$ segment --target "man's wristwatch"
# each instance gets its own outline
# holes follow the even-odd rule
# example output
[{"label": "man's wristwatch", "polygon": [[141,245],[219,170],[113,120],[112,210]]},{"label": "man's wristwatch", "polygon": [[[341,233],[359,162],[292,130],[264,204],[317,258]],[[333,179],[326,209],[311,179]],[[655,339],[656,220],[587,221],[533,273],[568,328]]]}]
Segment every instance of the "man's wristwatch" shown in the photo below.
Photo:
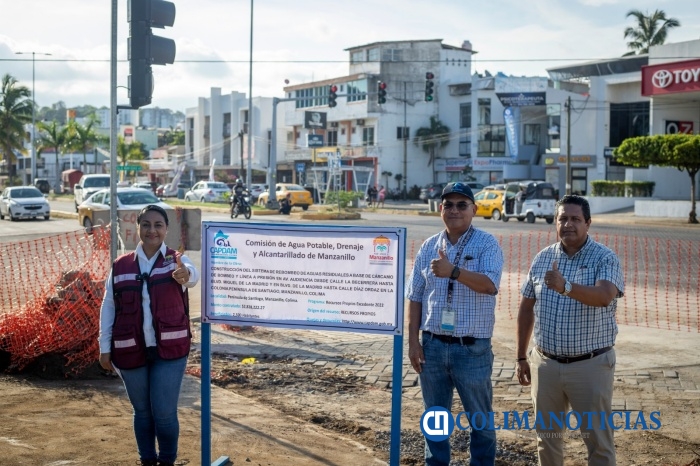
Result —
[{"label": "man's wristwatch", "polygon": [[569,294],[572,290],[572,285],[570,281],[566,280],[564,289],[561,293],[561,295],[566,296],[570,295]]},{"label": "man's wristwatch", "polygon": [[454,280],[457,280],[460,275],[461,271],[459,267],[457,266],[455,266],[451,273],[450,278]]}]

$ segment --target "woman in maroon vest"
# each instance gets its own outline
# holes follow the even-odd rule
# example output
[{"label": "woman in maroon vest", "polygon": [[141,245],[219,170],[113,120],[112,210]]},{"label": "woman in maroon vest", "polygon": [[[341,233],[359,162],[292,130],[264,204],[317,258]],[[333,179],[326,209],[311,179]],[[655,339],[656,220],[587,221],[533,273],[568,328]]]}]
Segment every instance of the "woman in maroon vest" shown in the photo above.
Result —
[{"label": "woman in maroon vest", "polygon": [[[137,216],[137,229],[140,241],[134,252],[120,256],[114,263],[107,281],[100,317],[100,365],[107,370],[116,370],[121,377],[134,410],[134,428],[141,464],[148,466],[162,466],[173,465],[177,456],[179,429],[177,406],[191,341],[189,322],[187,289],[195,286],[199,279],[199,272],[187,257],[167,247],[164,243],[168,226],[167,213],[160,206],[148,205]],[[156,452],[156,439],[160,452]]]}]

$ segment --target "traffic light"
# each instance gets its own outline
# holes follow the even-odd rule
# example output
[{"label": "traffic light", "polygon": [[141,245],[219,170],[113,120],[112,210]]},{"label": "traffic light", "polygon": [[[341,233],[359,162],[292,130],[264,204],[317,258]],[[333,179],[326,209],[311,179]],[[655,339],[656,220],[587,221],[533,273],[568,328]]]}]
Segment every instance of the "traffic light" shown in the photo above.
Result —
[{"label": "traffic light", "polygon": [[328,104],[330,108],[336,107],[337,105],[336,98],[337,100],[337,93],[338,87],[335,85],[330,85],[329,87],[329,91]]},{"label": "traffic light", "polygon": [[154,85],[151,64],[162,65],[171,64],[175,61],[176,47],[174,40],[152,35],[151,27],[163,28],[173,26],[176,12],[174,3],[162,0],[128,0],[127,16],[130,24],[130,34],[128,40],[129,79],[128,83],[130,104],[132,108],[139,108],[151,103]]},{"label": "traffic light", "polygon": [[378,81],[377,86],[377,103],[381,105],[386,103],[387,90],[387,86],[386,82]]},{"label": "traffic light", "polygon": [[433,101],[434,97],[433,98],[434,90],[434,81],[433,83],[434,75],[432,72],[426,72],[425,93],[425,102],[429,102]]}]

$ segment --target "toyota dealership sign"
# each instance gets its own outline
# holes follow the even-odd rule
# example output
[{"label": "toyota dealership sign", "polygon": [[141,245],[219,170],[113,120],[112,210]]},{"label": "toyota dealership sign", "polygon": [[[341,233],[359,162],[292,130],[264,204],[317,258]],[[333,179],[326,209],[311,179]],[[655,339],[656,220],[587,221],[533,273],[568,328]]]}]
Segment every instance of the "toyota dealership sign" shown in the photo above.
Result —
[{"label": "toyota dealership sign", "polygon": [[690,60],[692,61],[673,62],[647,66],[642,66],[642,95],[647,96],[655,96],[675,93],[700,91],[700,60]]}]

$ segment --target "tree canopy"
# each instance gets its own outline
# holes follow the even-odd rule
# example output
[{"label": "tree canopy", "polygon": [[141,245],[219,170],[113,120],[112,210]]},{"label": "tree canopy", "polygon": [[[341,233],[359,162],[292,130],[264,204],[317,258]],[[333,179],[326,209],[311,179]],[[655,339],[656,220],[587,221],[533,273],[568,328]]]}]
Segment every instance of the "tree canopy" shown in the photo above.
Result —
[{"label": "tree canopy", "polygon": [[9,181],[12,182],[15,175],[15,152],[25,153],[24,142],[29,140],[28,133],[24,129],[24,125],[32,121],[32,110],[31,91],[25,86],[19,85],[17,80],[9,74],[5,74],[0,85],[0,151],[8,168]]},{"label": "tree canopy", "polygon": [[673,167],[679,170],[688,172],[691,180],[691,210],[689,214],[688,223],[698,223],[696,211],[696,194],[695,190],[696,176],[700,168],[700,135],[678,134],[658,135],[629,138],[623,141],[614,153],[616,159],[625,164],[637,167],[644,167],[650,165],[655,165],[665,167]]},{"label": "tree canopy", "polygon": [[630,51],[623,56],[648,53],[651,46],[660,45],[665,43],[669,30],[681,26],[680,21],[674,18],[667,18],[666,13],[662,10],[656,10],[651,14],[642,12],[635,9],[628,12],[626,17],[635,17],[637,24],[635,27],[627,27],[624,31],[624,39],[631,39],[627,44]]},{"label": "tree canopy", "polygon": [[[429,155],[428,166],[433,166],[438,151],[443,148],[449,143],[450,135],[450,128],[445,125],[435,116],[431,116],[428,127],[417,128],[413,142]],[[435,173],[433,167],[433,182],[435,182]]]}]

